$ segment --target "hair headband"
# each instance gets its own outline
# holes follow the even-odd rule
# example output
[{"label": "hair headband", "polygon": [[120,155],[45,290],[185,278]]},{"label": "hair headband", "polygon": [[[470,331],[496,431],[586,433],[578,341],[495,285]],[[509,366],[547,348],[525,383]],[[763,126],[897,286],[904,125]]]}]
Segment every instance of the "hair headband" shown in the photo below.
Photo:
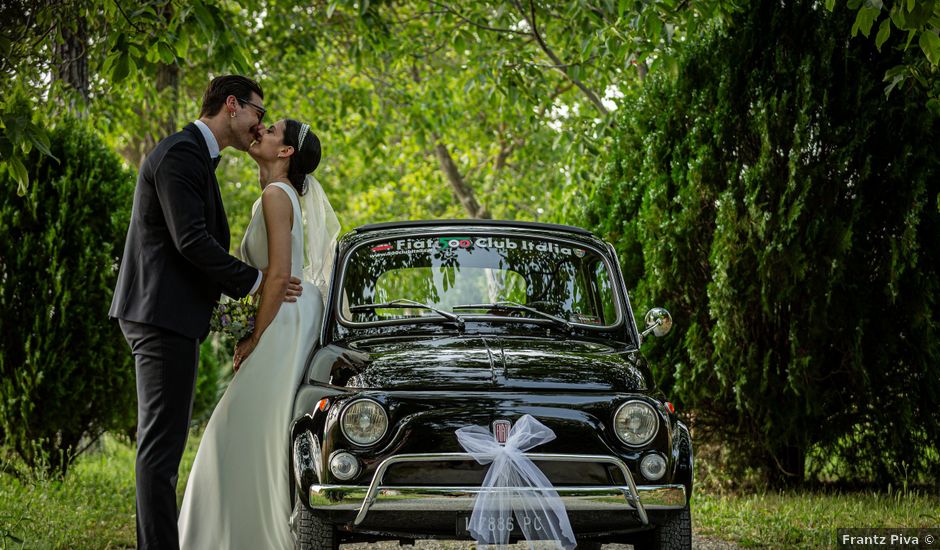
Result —
[{"label": "hair headband", "polygon": [[309,124],[303,123],[299,132],[299,142],[297,148],[299,152],[302,148],[305,137],[309,130]]}]

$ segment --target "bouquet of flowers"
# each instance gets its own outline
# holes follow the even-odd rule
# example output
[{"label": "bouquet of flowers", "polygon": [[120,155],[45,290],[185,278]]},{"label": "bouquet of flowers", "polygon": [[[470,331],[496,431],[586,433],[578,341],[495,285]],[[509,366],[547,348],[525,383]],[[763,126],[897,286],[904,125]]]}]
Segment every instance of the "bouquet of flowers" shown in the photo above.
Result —
[{"label": "bouquet of flowers", "polygon": [[251,334],[254,328],[257,311],[257,305],[253,303],[250,295],[238,300],[225,299],[217,304],[210,318],[210,330],[232,338],[236,343]]}]

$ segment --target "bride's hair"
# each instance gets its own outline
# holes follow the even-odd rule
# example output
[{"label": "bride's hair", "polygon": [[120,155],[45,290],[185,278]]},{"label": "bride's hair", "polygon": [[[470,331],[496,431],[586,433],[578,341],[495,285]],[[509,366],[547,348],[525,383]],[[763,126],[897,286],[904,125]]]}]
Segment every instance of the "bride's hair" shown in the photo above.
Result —
[{"label": "bride's hair", "polygon": [[305,184],[305,176],[315,170],[320,162],[321,154],[320,140],[312,130],[308,130],[303,140],[302,148],[298,147],[300,140],[299,134],[302,127],[301,123],[292,119],[286,119],[285,125],[284,144],[292,147],[296,150],[290,158],[288,172],[288,178],[300,196],[307,191]]}]

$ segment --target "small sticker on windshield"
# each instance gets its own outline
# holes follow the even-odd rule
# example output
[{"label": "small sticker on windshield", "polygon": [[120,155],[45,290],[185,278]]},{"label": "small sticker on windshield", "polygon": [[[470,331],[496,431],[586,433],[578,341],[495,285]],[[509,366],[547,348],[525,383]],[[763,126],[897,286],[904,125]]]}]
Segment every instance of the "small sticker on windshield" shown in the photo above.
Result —
[{"label": "small sticker on windshield", "polygon": [[569,318],[574,321],[583,324],[601,325],[601,319],[597,316],[578,313],[572,313]]},{"label": "small sticker on windshield", "polygon": [[469,248],[472,244],[472,239],[468,237],[441,237],[438,242],[440,248]]},{"label": "small sticker on windshield", "polygon": [[381,252],[389,250],[393,248],[394,247],[390,244],[382,244],[384,245],[380,245],[372,247],[371,250],[374,252]]}]

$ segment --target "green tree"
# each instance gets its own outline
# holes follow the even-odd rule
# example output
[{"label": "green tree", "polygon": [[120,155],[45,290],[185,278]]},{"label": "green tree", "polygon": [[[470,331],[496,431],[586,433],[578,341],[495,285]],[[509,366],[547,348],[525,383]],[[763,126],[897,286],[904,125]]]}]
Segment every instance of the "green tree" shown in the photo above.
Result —
[{"label": "green tree", "polygon": [[[134,418],[134,367],[119,328],[107,316],[130,211],[133,176],[85,123],[65,118],[51,132],[50,150],[61,162],[33,150],[28,158],[31,180],[38,183],[20,197],[8,175],[0,175],[0,254],[0,339],[0,446],[18,455],[28,466],[63,475],[85,442],[96,440],[105,430],[127,431]],[[23,100],[10,112],[29,112]]]},{"label": "green tree", "polygon": [[[245,57],[244,32],[252,30],[242,20],[244,7],[210,0],[152,0],[126,5],[122,2],[63,0],[13,0],[0,4],[0,17],[7,23],[0,28],[0,92],[7,96],[16,86],[30,90],[31,110],[56,116],[63,112],[92,118],[109,143],[134,165],[138,165],[157,141],[176,130],[182,102],[200,97],[210,73],[229,70],[250,74],[254,70]],[[0,169],[6,170],[17,183],[21,194],[26,192],[28,173],[24,160],[34,147],[47,154],[47,139],[42,128],[23,127],[12,115],[0,112]],[[248,0],[241,4],[251,6],[256,3]]]},{"label": "green tree", "polygon": [[[330,127],[353,127],[357,139],[340,159],[358,165],[361,193],[373,194],[387,172],[392,185],[410,195],[429,197],[428,206],[436,207],[451,194],[458,208],[421,212],[425,215],[563,220],[569,205],[579,201],[579,184],[594,177],[598,156],[609,141],[610,113],[619,97],[648,71],[647,61],[655,58],[654,68],[671,66],[671,43],[723,11],[725,3],[570,2],[564,6],[532,2],[367,2],[333,1],[324,10],[274,2],[267,5],[266,50],[282,52],[275,72],[287,75],[291,69],[316,76],[310,84],[325,88],[327,97],[317,96],[317,104]],[[398,200],[374,213],[387,219],[400,218]],[[408,182],[409,174],[419,174],[420,181]],[[330,94],[340,95],[330,110]],[[401,165],[400,169],[383,172],[383,167]],[[313,62],[316,70],[301,70]],[[353,161],[364,154],[364,162]]]},{"label": "green tree", "polygon": [[192,422],[197,425],[206,425],[215,407],[231,379],[233,373],[232,366],[232,349],[222,344],[222,340],[218,335],[210,334],[208,338],[202,342],[200,349],[200,358],[192,411]]},{"label": "green tree", "polygon": [[[313,121],[328,148],[321,177],[349,224],[409,217],[497,216],[507,218],[560,220],[577,199],[580,182],[594,177],[597,155],[609,143],[610,112],[620,93],[651,69],[675,67],[670,45],[730,9],[726,2],[574,2],[561,8],[534,2],[317,2],[310,6],[279,0],[216,1],[147,0],[128,7],[121,2],[56,0],[38,3],[15,0],[0,8],[9,24],[0,33],[3,73],[13,75],[0,89],[16,81],[33,91],[36,111],[56,111],[63,103],[92,118],[110,145],[136,166],[155,142],[195,116],[199,98],[209,76],[231,70],[257,76],[268,91],[268,102],[286,114]],[[30,148],[41,147],[41,128],[32,133],[9,131],[0,127],[10,146],[0,148],[0,164],[13,171],[25,192],[25,168],[19,158]],[[247,210],[252,183],[234,163],[226,162],[224,179],[244,186],[226,189],[226,197],[239,200],[229,211]]]},{"label": "green tree", "polygon": [[[607,178],[595,188],[585,220],[617,244],[635,304],[666,306],[677,317],[677,334],[647,344],[659,383],[694,413],[700,435],[719,435],[742,466],[756,466],[771,482],[796,483],[834,463],[842,477],[881,482],[898,478],[936,479],[940,466],[937,456],[940,356],[937,334],[940,216],[936,202],[940,185],[940,159],[935,152],[940,120],[923,109],[920,94],[901,94],[886,102],[881,81],[885,70],[898,63],[898,52],[878,53],[869,41],[844,41],[841,32],[851,14],[821,12],[813,1],[756,4],[690,45],[679,64],[679,78],[654,77],[624,111]],[[827,458],[805,464],[808,455]]]},{"label": "green tree", "polygon": [[[898,59],[898,63],[885,71],[886,94],[890,94],[893,89],[909,85],[924,94],[927,107],[936,114],[940,115],[940,20],[940,0],[848,0],[847,7],[857,13],[851,28],[851,36],[861,35],[873,39],[879,52],[885,47],[907,53]],[[826,0],[826,7],[831,11],[836,10],[836,0]]]},{"label": "green tree", "polygon": [[[336,180],[353,193],[347,203],[362,208],[342,213],[344,219],[372,221],[419,217],[485,217],[562,221],[571,205],[578,203],[581,183],[595,177],[598,155],[609,143],[610,114],[623,90],[635,84],[648,69],[647,61],[654,58],[653,69],[670,65],[670,43],[722,11],[721,2],[678,3],[572,2],[562,6],[530,2],[359,2],[335,1],[309,8],[281,2],[267,3],[263,50],[281,53],[266,68],[278,83],[297,73],[312,75],[309,86],[316,90],[316,114],[328,134],[326,142],[339,145]],[[305,105],[303,85],[295,105]],[[325,166],[324,176],[328,179],[332,165]]]}]

